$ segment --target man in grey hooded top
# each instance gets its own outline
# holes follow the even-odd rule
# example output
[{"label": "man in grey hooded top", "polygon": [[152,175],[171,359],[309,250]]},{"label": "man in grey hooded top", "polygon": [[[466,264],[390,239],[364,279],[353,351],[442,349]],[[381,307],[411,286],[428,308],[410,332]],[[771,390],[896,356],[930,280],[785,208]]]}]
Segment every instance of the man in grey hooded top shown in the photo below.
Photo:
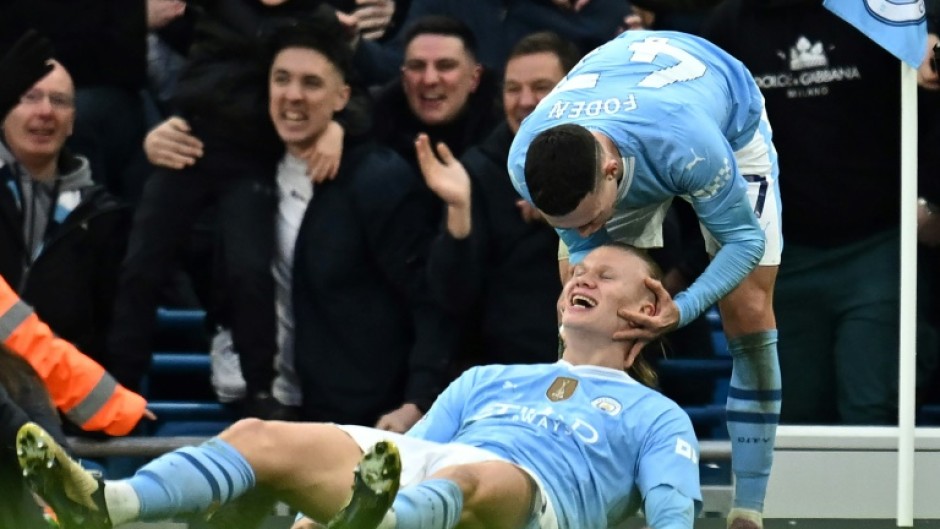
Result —
[{"label": "man in grey hooded top", "polygon": [[126,245],[130,223],[130,209],[93,182],[87,159],[70,153],[63,146],[73,129],[75,117],[74,86],[70,75],[61,64],[55,63],[53,69],[29,89],[3,120],[0,138],[0,274],[55,332],[106,366],[111,366],[113,359],[105,358],[104,340],[111,320],[117,273]]}]

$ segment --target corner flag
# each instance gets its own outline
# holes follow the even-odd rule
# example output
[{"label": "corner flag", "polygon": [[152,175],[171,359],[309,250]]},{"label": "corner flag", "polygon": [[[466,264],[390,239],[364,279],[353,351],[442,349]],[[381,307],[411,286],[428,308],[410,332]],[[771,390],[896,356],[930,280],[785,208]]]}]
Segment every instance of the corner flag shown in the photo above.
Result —
[{"label": "corner flag", "polygon": [[923,0],[824,0],[824,6],[856,28],[889,52],[915,69],[921,65],[927,50],[925,5]]}]

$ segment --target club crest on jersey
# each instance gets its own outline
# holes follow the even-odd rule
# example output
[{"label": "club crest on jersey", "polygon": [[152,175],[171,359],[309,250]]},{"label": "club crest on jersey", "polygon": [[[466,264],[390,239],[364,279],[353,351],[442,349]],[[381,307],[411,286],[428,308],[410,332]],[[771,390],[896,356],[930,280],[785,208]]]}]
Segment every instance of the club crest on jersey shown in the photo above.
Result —
[{"label": "club crest on jersey", "polygon": [[576,389],[579,381],[577,379],[566,377],[557,377],[548,389],[546,395],[550,401],[557,402],[570,398]]},{"label": "club crest on jersey", "polygon": [[617,415],[622,409],[621,403],[610,397],[600,397],[593,400],[592,404],[594,407],[611,415]]}]

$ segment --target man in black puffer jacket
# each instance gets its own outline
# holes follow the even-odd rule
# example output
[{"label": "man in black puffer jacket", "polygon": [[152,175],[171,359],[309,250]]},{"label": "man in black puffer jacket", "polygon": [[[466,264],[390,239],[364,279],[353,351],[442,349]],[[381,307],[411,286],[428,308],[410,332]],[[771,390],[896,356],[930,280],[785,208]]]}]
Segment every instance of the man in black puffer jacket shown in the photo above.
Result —
[{"label": "man in black puffer jacket", "polygon": [[[554,362],[558,331],[554,306],[561,289],[557,261],[558,238],[554,231],[523,203],[510,181],[506,166],[510,145],[521,122],[577,61],[581,54],[573,44],[550,32],[541,32],[522,38],[512,52],[506,65],[503,98],[505,118],[483,142],[467,150],[459,161],[442,156],[447,166],[439,164],[430,152],[430,140],[419,139],[418,157],[428,184],[448,205],[445,223],[432,249],[428,280],[438,301],[464,317],[472,348],[462,364]],[[448,195],[445,188],[459,181],[464,183],[458,195]]]}]

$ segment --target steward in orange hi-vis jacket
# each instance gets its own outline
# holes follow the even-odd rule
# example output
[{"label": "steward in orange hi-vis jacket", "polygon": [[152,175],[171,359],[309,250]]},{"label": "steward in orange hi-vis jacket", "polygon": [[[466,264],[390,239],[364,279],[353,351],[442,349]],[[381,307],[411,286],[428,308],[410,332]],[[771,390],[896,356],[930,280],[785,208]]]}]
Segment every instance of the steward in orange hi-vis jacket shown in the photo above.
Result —
[{"label": "steward in orange hi-vis jacket", "polygon": [[123,387],[99,364],[81,352],[70,343],[55,336],[51,329],[39,319],[31,307],[21,300],[12,288],[0,277],[0,339],[8,347],[27,360],[41,377],[56,406],[68,419],[87,431],[102,431],[111,435],[126,435],[134,428],[146,411],[146,400],[141,396]]}]

